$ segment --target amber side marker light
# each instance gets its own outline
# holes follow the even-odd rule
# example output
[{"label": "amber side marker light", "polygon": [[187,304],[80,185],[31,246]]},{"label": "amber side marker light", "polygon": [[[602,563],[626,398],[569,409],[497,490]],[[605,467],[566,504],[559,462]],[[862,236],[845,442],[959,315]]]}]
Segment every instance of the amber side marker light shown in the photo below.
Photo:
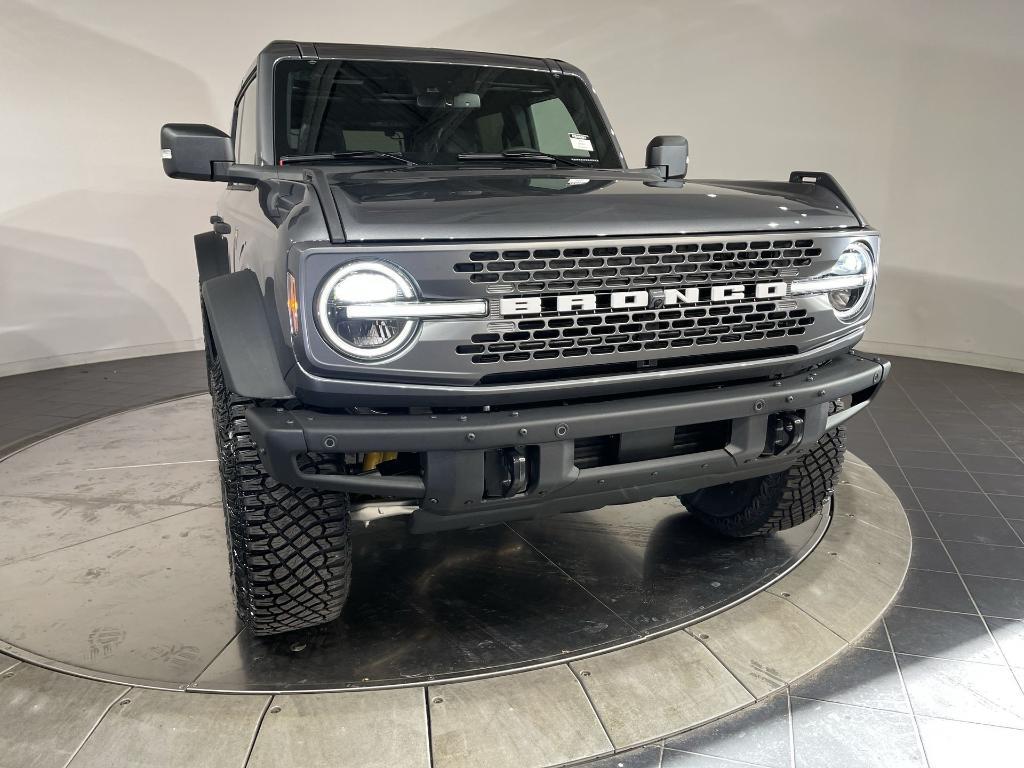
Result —
[{"label": "amber side marker light", "polygon": [[295,277],[288,271],[286,280],[287,284],[287,305],[290,331],[293,336],[297,336],[300,330],[299,323],[299,306],[297,294],[297,287]]}]

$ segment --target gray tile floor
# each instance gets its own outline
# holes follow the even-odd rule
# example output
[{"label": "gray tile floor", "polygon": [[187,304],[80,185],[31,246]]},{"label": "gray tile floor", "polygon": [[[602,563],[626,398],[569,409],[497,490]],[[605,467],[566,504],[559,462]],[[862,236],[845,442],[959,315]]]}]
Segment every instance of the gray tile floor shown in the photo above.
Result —
[{"label": "gray tile floor", "polygon": [[[790,689],[728,717],[682,735],[589,764],[589,768],[646,768],[763,766],[931,766],[1020,766],[1024,752],[1024,437],[1024,376],[969,367],[895,358],[893,377],[871,409],[850,423],[850,447],[890,483],[907,508],[915,538],[912,567],[905,586],[885,618],[842,657]],[[193,392],[203,388],[202,356],[196,352],[56,370],[0,379],[0,399],[8,405],[6,420],[0,422],[0,453],[107,412]]]}]

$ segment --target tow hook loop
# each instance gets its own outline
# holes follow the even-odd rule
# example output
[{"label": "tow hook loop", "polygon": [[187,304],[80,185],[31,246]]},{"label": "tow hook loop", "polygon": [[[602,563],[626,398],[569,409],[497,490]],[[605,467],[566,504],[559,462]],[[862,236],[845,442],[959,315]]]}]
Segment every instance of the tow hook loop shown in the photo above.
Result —
[{"label": "tow hook loop", "polygon": [[801,412],[779,412],[768,417],[766,446],[762,456],[775,456],[796,451],[803,442],[805,430],[805,422]]},{"label": "tow hook loop", "polygon": [[508,476],[502,483],[505,497],[515,496],[526,491],[527,483],[527,457],[515,449],[505,449],[504,455]]},{"label": "tow hook loop", "polygon": [[486,498],[509,498],[525,492],[527,488],[529,475],[527,457],[524,449],[521,446],[487,450],[484,455],[485,476],[484,481]]}]

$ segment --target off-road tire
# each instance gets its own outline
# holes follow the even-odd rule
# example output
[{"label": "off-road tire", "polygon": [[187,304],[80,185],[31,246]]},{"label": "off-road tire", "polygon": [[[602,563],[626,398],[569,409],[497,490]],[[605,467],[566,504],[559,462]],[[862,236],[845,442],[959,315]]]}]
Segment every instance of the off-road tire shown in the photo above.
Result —
[{"label": "off-road tire", "polygon": [[[339,617],[348,595],[351,577],[351,552],[349,507],[347,495],[289,486],[276,481],[265,471],[245,418],[246,408],[258,403],[238,396],[227,388],[218,360],[207,345],[208,374],[222,488],[231,581],[239,617],[255,636],[264,636],[321,625]],[[305,471],[330,472],[335,469],[320,457],[311,455],[304,467]]]},{"label": "off-road tire", "polygon": [[[680,496],[680,500],[697,520],[718,533],[736,538],[764,535],[794,527],[818,515],[834,491],[834,486],[842,468],[846,447],[845,427],[839,426],[819,439],[816,447],[783,472],[711,487]],[[843,406],[838,401],[830,409],[830,414]]]}]

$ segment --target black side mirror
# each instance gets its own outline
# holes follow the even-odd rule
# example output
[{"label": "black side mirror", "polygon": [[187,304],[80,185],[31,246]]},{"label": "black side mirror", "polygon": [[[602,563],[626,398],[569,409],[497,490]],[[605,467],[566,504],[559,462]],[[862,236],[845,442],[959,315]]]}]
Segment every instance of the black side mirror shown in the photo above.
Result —
[{"label": "black side mirror", "polygon": [[160,134],[163,168],[168,177],[208,181],[226,180],[225,174],[228,166],[234,162],[233,149],[230,137],[214,127],[203,124],[164,124]]},{"label": "black side mirror", "polygon": [[688,143],[686,137],[675,135],[667,135],[665,136],[658,136],[651,140],[647,147],[646,156],[646,167],[658,169],[666,179],[681,179],[686,176],[688,164]]}]

